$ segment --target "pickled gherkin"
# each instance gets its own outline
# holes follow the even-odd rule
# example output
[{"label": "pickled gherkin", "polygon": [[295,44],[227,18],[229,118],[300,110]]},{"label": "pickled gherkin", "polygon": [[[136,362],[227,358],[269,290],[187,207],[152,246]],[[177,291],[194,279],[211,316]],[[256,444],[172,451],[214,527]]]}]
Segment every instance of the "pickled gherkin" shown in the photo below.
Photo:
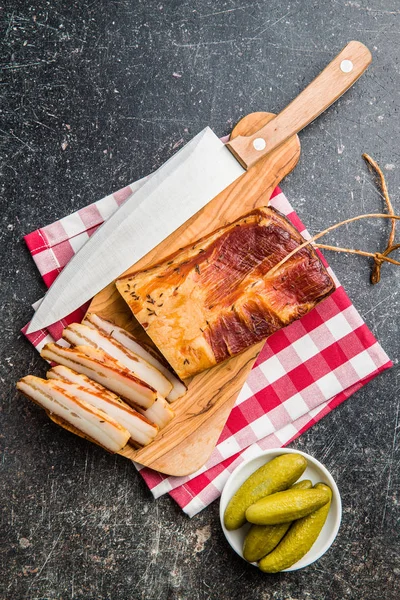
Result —
[{"label": "pickled gherkin", "polygon": [[281,455],[275,458],[264,465],[254,472],[242,485],[231,499],[225,511],[224,518],[225,527],[229,530],[233,530],[242,526],[246,521],[246,511],[250,506],[266,496],[286,489],[292,485],[303,473],[307,465],[306,459],[301,455],[295,453]]},{"label": "pickled gherkin", "polygon": [[[257,561],[273,550],[281,540],[288,530],[292,522],[276,525],[252,525],[249,530],[246,536],[243,547],[243,557],[250,562],[254,562]],[[312,484],[311,480],[303,480],[294,484],[290,489],[312,489]]]},{"label": "pickled gherkin", "polygon": [[328,502],[319,509],[304,517],[295,521],[281,541],[272,551],[259,561],[258,566],[263,572],[274,573],[281,571],[288,568],[300,560],[311,548],[317,539],[326,521],[330,508],[332,496],[332,491],[328,486],[322,483],[318,483],[313,489],[322,490],[328,494],[329,498]]},{"label": "pickled gherkin", "polygon": [[329,501],[330,495],[326,489],[316,488],[307,490],[295,489],[287,490],[275,493],[263,498],[250,506],[246,511],[245,515],[247,520],[252,523],[262,525],[271,525],[289,522],[306,516],[312,512],[320,508]]}]

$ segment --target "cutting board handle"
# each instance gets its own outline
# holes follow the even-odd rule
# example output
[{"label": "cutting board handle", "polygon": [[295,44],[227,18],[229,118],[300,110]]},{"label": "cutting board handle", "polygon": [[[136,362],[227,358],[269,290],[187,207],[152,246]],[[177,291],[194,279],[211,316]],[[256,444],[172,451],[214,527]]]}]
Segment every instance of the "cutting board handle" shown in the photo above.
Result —
[{"label": "cutting board handle", "polygon": [[347,91],[364,72],[372,60],[371,54],[367,47],[358,41],[351,41],[321,73],[280,113],[266,125],[250,136],[239,136],[227,143],[228,147],[244,168],[248,169],[263,157],[301,130],[317,117],[339,98],[343,93]]}]

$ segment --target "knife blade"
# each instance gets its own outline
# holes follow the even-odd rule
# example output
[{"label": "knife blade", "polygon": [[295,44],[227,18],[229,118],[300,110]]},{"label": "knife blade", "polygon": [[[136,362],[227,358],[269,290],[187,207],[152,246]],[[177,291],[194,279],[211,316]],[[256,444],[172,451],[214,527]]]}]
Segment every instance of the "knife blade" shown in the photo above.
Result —
[{"label": "knife blade", "polygon": [[[144,182],[142,186],[107,220],[68,263],[49,289],[30,324],[28,332],[37,330],[57,321],[83,304],[137,261],[204,206],[206,197],[209,201],[245,171],[225,146],[210,128],[206,127]],[[185,194],[182,199],[182,178],[185,182]]]},{"label": "knife blade", "polygon": [[306,89],[278,115],[253,135],[246,137],[240,136],[224,145],[208,126],[198,134],[145,181],[141,186],[96,232],[69,262],[49,289],[27,329],[28,334],[52,324],[69,314],[95,295],[166,238],[254,164],[307,125],[329,106],[357,80],[371,61],[371,53],[361,42],[351,41]]}]

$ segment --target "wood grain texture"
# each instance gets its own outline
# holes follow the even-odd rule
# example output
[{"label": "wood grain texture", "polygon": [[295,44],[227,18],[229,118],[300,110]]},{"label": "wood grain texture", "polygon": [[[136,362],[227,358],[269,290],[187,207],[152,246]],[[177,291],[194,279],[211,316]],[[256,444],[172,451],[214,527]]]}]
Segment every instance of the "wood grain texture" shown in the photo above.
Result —
[{"label": "wood grain texture", "polygon": [[[261,342],[239,355],[196,376],[188,382],[188,392],[172,405],[176,415],[169,425],[159,433],[156,439],[148,446],[139,450],[127,447],[120,454],[163,473],[180,476],[195,472],[206,462],[213,449],[240,390],[262,347]],[[274,187],[297,165],[300,154],[300,143],[295,135],[258,163],[216,197],[181,227],[124,273],[130,274],[166,257],[173,252],[222,226],[226,225],[254,208],[267,205]],[[89,310],[123,327],[143,339],[149,340],[112,283],[99,293],[92,301]],[[260,112],[250,114],[240,121],[232,131],[231,138],[241,135],[250,135],[268,123],[276,115]]]},{"label": "wood grain texture", "polygon": [[[351,41],[305,89],[278,115],[261,129],[246,136],[242,134],[227,144],[231,151],[246,169],[253,165],[264,155],[269,153],[292,136],[300,131],[323,112],[354,84],[367,68],[372,59],[371,53],[366,46],[357,41]],[[265,144],[263,149],[256,149],[253,144],[256,138]]]}]

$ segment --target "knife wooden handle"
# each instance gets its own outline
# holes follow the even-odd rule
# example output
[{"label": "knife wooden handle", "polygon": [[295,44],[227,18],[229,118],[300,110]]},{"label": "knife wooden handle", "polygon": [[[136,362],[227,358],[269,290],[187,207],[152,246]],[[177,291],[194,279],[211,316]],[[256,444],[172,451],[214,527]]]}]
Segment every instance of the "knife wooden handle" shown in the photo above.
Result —
[{"label": "knife wooden handle", "polygon": [[228,142],[227,146],[244,168],[248,169],[263,157],[301,130],[317,117],[339,98],[343,93],[347,91],[364,72],[372,60],[371,54],[367,47],[358,41],[351,41],[321,73],[280,113],[266,125],[250,136],[240,136]]}]

